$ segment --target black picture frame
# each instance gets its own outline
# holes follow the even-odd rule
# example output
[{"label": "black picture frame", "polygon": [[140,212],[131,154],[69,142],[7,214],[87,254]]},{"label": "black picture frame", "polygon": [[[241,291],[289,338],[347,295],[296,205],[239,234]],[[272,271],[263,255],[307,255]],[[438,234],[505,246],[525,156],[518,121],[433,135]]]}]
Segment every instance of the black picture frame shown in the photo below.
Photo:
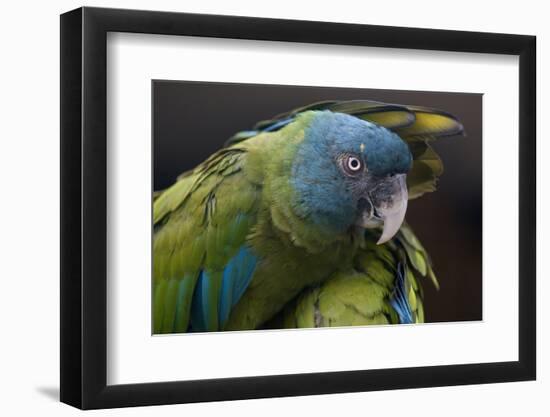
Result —
[{"label": "black picture frame", "polygon": [[[536,38],[531,36],[288,20],[83,7],[61,15],[61,358],[61,401],[79,408],[88,409],[319,394],[534,380],[536,376],[536,135],[535,127],[536,89]],[[106,300],[107,189],[106,102],[106,41],[108,32],[122,32],[328,44],[517,55],[519,59],[519,293],[519,361],[334,372],[118,385],[107,385]]]}]

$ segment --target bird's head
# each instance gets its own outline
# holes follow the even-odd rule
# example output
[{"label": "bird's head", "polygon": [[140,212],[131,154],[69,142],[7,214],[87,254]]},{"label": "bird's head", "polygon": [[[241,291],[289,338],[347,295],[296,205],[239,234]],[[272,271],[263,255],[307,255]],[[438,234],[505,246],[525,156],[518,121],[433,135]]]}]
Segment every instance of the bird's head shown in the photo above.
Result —
[{"label": "bird's head", "polygon": [[406,177],[412,165],[412,156],[406,143],[396,134],[385,128],[346,114],[327,111],[318,111],[308,115],[309,121],[304,131],[304,138],[298,146],[293,162],[290,184],[293,191],[292,204],[293,210],[298,217],[329,233],[342,233],[354,226],[366,228],[383,228],[378,244],[385,243],[397,233],[404,219],[407,207],[408,195],[406,183]]}]

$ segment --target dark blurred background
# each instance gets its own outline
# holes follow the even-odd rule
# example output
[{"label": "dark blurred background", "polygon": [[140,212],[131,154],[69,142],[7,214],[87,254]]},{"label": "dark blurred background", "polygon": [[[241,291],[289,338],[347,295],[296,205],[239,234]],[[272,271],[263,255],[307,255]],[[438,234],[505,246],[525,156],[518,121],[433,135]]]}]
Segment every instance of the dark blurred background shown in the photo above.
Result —
[{"label": "dark blurred background", "polygon": [[431,256],[441,287],[438,292],[429,281],[424,281],[426,321],[433,322],[482,320],[482,94],[313,87],[153,80],[153,116],[154,190],[161,190],[171,185],[179,174],[195,166],[222,146],[225,141],[237,131],[249,129],[258,121],[267,119],[276,114],[320,100],[369,99],[391,103],[421,105],[442,109],[457,116],[465,127],[467,137],[442,138],[433,144],[444,163],[445,171],[439,182],[437,191],[410,202],[406,218]]}]

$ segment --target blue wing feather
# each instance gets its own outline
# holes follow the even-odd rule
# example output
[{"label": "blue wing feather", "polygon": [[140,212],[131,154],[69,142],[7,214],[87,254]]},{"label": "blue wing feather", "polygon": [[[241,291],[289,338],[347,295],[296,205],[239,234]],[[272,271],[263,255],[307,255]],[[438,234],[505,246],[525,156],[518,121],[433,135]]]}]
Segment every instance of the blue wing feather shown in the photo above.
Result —
[{"label": "blue wing feather", "polygon": [[237,260],[239,267],[239,273],[236,280],[234,284],[233,291],[234,305],[242,296],[250,283],[251,279],[257,263],[257,258],[253,254],[250,249],[246,247],[242,247],[238,255]]},{"label": "blue wing feather", "polygon": [[281,120],[274,123],[261,130],[264,132],[270,132],[278,130],[283,127],[285,126],[294,120],[294,117],[289,117],[291,118]]},{"label": "blue wing feather", "polygon": [[281,120],[277,120],[271,123],[260,128],[255,128],[252,130],[248,130],[239,132],[234,135],[226,141],[225,146],[228,146],[241,141],[248,139],[257,135],[264,132],[273,132],[279,130],[290,123],[294,120],[296,115],[290,115],[289,117]]},{"label": "blue wing feather", "polygon": [[229,261],[225,267],[222,274],[222,279],[218,297],[214,300],[210,299],[209,294],[209,288],[211,277],[207,272],[202,271],[198,279],[192,301],[191,316],[191,331],[208,331],[213,329],[208,328],[209,318],[209,302],[218,302],[218,318],[217,316],[218,329],[223,329],[228,319],[232,309],[240,299],[246,290],[252,278],[257,262],[257,258],[247,246],[242,246],[237,253]]},{"label": "blue wing feather", "polygon": [[208,294],[209,276],[204,270],[199,275],[192,300],[191,313],[191,331],[207,331],[208,327],[207,325],[208,321],[208,300],[207,296]]},{"label": "blue wing feather", "polygon": [[397,313],[401,324],[409,324],[413,323],[412,311],[409,303],[405,288],[405,272],[403,264],[399,263],[397,270],[397,276],[396,283],[393,295],[390,301],[390,303],[394,309]]},{"label": "blue wing feather", "polygon": [[233,275],[236,275],[238,271],[236,269],[234,264],[230,262],[224,270],[222,278],[222,284],[218,310],[219,316],[219,321],[221,324],[223,326],[228,318],[233,304],[233,283],[235,279]]}]

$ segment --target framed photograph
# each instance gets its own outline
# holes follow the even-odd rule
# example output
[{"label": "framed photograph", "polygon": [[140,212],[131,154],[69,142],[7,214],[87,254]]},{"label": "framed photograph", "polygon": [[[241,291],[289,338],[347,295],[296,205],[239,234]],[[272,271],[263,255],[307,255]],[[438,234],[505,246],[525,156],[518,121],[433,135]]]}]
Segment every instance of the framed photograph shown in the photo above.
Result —
[{"label": "framed photograph", "polygon": [[532,380],[536,377],[535,242],[535,38],[531,36],[82,7],[61,17],[61,402],[86,409]]}]

